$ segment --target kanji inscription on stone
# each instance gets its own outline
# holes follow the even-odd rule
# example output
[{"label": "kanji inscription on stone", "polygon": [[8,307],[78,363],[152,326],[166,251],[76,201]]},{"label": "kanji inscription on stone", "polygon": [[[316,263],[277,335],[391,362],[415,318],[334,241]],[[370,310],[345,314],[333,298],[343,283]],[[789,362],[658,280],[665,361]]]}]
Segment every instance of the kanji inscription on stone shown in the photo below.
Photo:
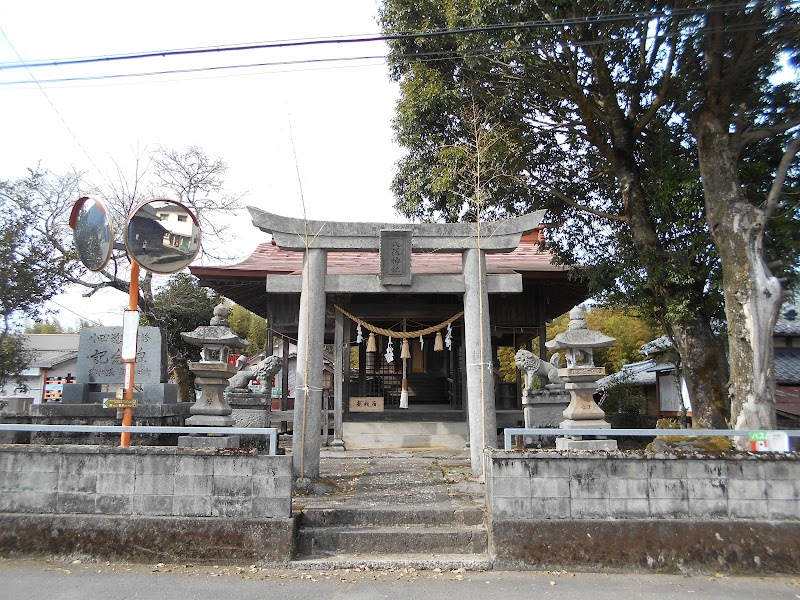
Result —
[{"label": "kanji inscription on stone", "polygon": [[[77,379],[78,383],[121,384],[124,380],[124,365],[121,355],[122,327],[88,327],[81,330],[78,354]],[[166,381],[166,347],[160,331],[157,327],[139,327],[135,372],[135,380],[137,384],[150,383],[162,383]]]},{"label": "kanji inscription on stone", "polygon": [[380,280],[383,285],[411,285],[411,277],[412,230],[381,230],[380,236],[380,263],[381,267]]}]

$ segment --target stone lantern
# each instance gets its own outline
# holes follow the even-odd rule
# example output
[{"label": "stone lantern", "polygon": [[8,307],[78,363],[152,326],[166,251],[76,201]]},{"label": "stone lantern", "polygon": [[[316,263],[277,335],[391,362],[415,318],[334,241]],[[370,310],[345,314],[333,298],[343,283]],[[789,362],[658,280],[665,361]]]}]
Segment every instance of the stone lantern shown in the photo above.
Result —
[{"label": "stone lantern", "polygon": [[[201,394],[189,410],[191,415],[184,423],[191,426],[210,426],[229,427],[235,425],[235,419],[231,416],[232,410],[225,399],[223,392],[229,383],[228,379],[237,372],[237,367],[228,363],[228,359],[231,349],[244,349],[248,344],[232,331],[228,325],[227,317],[229,310],[224,304],[215,307],[214,314],[209,326],[199,326],[194,331],[181,333],[181,337],[189,344],[201,347],[200,362],[190,362],[189,366],[201,388]],[[182,436],[178,445],[187,446],[214,446],[231,447],[240,445],[238,436],[203,438]]]},{"label": "stone lantern", "polygon": [[[559,424],[562,429],[610,429],[611,425],[604,420],[605,412],[594,402],[593,395],[597,388],[596,381],[605,375],[605,368],[594,366],[593,349],[612,345],[616,340],[597,331],[588,329],[585,320],[583,306],[576,306],[569,312],[570,320],[568,331],[559,334],[552,340],[546,343],[546,347],[555,350],[563,350],[566,358],[566,368],[558,369],[558,375],[565,383],[565,389],[570,393],[570,405],[562,412],[566,419]],[[614,451],[617,447],[617,441],[601,438],[585,440],[580,436],[557,438],[555,447],[559,450],[601,450]]]}]

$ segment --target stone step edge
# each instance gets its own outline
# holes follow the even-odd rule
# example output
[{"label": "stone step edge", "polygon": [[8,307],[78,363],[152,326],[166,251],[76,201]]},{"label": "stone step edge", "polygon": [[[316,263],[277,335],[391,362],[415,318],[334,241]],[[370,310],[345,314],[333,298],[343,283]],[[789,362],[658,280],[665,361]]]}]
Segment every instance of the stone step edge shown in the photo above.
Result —
[{"label": "stone step edge", "polygon": [[486,527],[485,511],[481,508],[471,507],[455,509],[392,509],[388,508],[370,509],[316,508],[308,507],[301,510],[300,528],[334,527],[394,527],[398,528],[447,526]]},{"label": "stone step edge", "polygon": [[397,534],[397,533],[422,534],[427,535],[470,532],[475,533],[487,533],[486,525],[470,525],[436,526],[414,525],[383,526],[373,525],[364,526],[342,525],[334,526],[319,526],[305,527],[301,526],[298,530],[298,535],[311,535],[315,533],[324,534],[332,533],[352,535]]},{"label": "stone step edge", "polygon": [[346,569],[395,570],[409,569],[422,570],[431,570],[440,569],[444,571],[450,571],[462,569],[466,571],[485,571],[493,569],[493,559],[487,554],[453,554],[408,553],[404,554],[342,554],[327,556],[312,556],[288,562],[290,568],[300,570],[339,570]]}]

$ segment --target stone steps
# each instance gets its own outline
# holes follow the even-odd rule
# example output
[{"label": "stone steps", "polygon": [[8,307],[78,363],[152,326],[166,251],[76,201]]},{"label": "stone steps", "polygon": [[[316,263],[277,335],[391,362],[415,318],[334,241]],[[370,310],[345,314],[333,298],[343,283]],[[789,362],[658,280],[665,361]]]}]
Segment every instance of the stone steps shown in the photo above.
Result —
[{"label": "stone steps", "polygon": [[490,568],[491,564],[488,554],[488,540],[483,510],[476,508],[414,508],[404,509],[381,508],[375,509],[351,508],[310,508],[303,511],[297,539],[298,559],[291,564],[297,568],[346,568],[367,567],[377,569],[403,568],[480,569]]}]

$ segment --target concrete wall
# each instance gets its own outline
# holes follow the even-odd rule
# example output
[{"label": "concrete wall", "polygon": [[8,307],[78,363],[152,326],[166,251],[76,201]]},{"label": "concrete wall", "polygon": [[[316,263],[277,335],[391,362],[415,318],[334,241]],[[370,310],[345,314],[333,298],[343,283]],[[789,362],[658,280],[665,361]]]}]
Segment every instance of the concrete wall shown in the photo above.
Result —
[{"label": "concrete wall", "polygon": [[144,447],[112,448],[93,446],[0,446],[0,512],[63,514],[81,513],[86,514],[201,517],[289,518],[291,511],[291,468],[290,457],[196,449]]},{"label": "concrete wall", "polygon": [[691,563],[695,568],[796,571],[800,562],[800,461],[796,455],[753,455],[735,459],[665,458],[619,455],[575,456],[552,452],[524,453],[496,451],[487,454],[487,501],[490,515],[491,545],[500,565],[570,565],[615,567],[634,564],[673,571]]},{"label": "concrete wall", "polygon": [[248,451],[148,447],[112,448],[97,446],[7,446],[0,446],[0,555],[29,554],[62,555],[86,555],[145,560],[258,560],[265,563],[286,564],[294,554],[297,518],[291,515],[291,456],[268,456]]}]

